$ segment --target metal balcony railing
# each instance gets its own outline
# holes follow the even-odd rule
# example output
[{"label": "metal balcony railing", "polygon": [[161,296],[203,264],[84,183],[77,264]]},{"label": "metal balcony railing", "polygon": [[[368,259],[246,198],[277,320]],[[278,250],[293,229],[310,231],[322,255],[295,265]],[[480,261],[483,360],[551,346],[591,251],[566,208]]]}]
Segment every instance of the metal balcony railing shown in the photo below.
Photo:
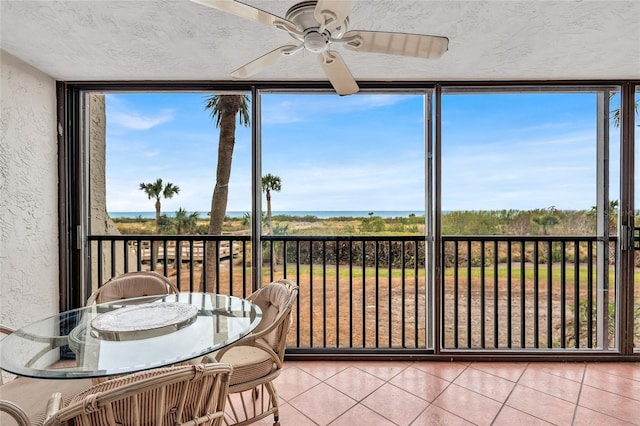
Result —
[{"label": "metal balcony railing", "polygon": [[[430,266],[425,236],[262,236],[261,266],[251,265],[253,247],[249,236],[179,236],[119,235],[115,236],[90,236],[91,282],[94,287],[120,273],[133,270],[155,270],[169,277],[184,291],[212,291],[245,297],[252,292],[252,271],[261,270],[262,285],[280,277],[295,280],[301,288],[289,337],[288,352],[301,354],[346,353],[358,354],[432,353],[435,345],[444,351],[477,350],[505,351],[522,350],[595,350],[614,346],[615,260],[617,256],[615,238],[605,250],[593,237],[510,237],[505,236],[471,237],[445,236],[441,245],[439,275],[431,277],[439,284],[438,292],[427,286]],[[435,302],[440,306],[439,330],[433,328]],[[207,272],[203,265],[215,258],[215,270]],[[598,274],[598,264],[604,265],[606,273]],[[611,290],[603,293],[603,285]]]},{"label": "metal balcony railing", "polygon": [[[441,279],[443,290],[441,301],[443,316],[442,327],[443,347],[453,349],[605,349],[614,346],[615,285],[615,260],[617,256],[616,238],[612,238],[607,247],[600,246],[602,259],[598,260],[598,245],[593,237],[502,237],[498,236],[478,237],[448,237],[443,237],[443,263]],[[598,273],[598,263],[604,270]]]}]

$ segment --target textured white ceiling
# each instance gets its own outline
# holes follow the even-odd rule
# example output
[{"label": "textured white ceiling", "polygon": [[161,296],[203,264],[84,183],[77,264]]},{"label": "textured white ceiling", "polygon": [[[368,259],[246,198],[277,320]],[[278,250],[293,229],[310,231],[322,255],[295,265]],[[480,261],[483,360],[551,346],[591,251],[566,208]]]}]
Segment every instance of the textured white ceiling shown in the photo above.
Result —
[{"label": "textured white ceiling", "polygon": [[[353,52],[337,47],[357,80],[498,80],[545,79],[640,79],[640,0],[472,1],[394,0],[354,0],[349,29],[392,31],[449,36],[449,51],[439,59],[429,60]],[[0,47],[58,80],[229,80],[230,71],[281,45],[290,44],[295,40],[281,31],[185,0],[99,1],[14,1],[0,0]],[[256,80],[326,80],[314,56],[308,52],[283,58],[251,79]],[[282,17],[296,1],[246,0],[245,2]]]}]

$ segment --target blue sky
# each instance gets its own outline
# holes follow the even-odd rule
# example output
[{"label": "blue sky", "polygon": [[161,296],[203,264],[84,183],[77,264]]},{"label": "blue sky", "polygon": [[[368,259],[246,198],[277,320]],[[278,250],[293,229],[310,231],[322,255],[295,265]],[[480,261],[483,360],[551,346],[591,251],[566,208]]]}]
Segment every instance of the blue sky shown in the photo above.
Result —
[{"label": "blue sky", "polygon": [[[283,189],[272,196],[273,211],[357,210],[362,211],[404,210],[424,211],[425,142],[423,97],[415,94],[361,94],[344,97],[327,94],[302,95],[267,94],[262,97],[262,172],[280,176]],[[595,204],[595,94],[449,94],[443,99],[443,210],[531,209],[554,206],[561,209],[588,209]],[[140,182],[151,182],[159,178],[179,186],[182,190],[174,198],[162,201],[162,211],[171,213],[180,208],[205,214],[209,209],[215,178],[218,131],[204,107],[207,95],[202,93],[163,93],[159,94],[107,94],[107,144],[106,183],[108,212],[153,211],[153,204],[139,188]],[[250,211],[251,149],[249,128],[238,126],[227,211]],[[613,199],[617,198],[618,168],[617,149],[618,131],[612,127],[611,174]]]},{"label": "blue sky", "polygon": [[[443,208],[448,210],[478,206],[485,208],[545,208],[553,206],[562,209],[587,209],[596,204],[596,95],[590,93],[566,94],[535,94],[451,95],[443,99]],[[611,143],[611,166],[612,194],[618,192],[618,145]],[[618,131],[613,129],[612,138]]]}]

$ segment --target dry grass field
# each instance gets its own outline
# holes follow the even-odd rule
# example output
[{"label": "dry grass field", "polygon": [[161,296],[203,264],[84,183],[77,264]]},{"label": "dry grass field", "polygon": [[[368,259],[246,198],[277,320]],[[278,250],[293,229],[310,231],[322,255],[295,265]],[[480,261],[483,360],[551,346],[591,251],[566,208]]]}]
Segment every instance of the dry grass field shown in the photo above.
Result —
[{"label": "dry grass field", "polygon": [[[294,322],[289,338],[289,344],[302,347],[427,348],[426,334],[427,318],[431,312],[427,306],[424,274],[384,275],[377,280],[372,270],[368,275],[351,278],[341,273],[337,280],[335,271],[324,276],[319,268],[310,276],[308,268],[302,269],[298,281],[294,265],[289,265],[287,276],[300,285],[299,308],[294,309]],[[567,287],[564,299],[559,285],[553,286],[550,296],[543,284],[536,292],[533,282],[527,281],[523,288],[519,281],[512,281],[510,290],[506,279],[500,279],[495,293],[493,279],[483,285],[479,279],[472,280],[470,294],[465,283],[458,287],[457,306],[453,279],[449,276],[445,279],[444,292],[443,343],[446,348],[487,348],[582,347],[587,347],[587,334],[586,293],[580,292],[578,306],[579,331],[576,338],[575,328],[576,306],[573,288]],[[218,286],[213,291],[243,296],[251,292],[251,288],[242,288],[242,269],[235,268],[232,280],[223,266]],[[201,291],[198,272],[194,276],[194,287],[191,289],[189,271],[185,267],[181,271],[181,290]],[[274,278],[283,278],[283,268],[275,270]],[[168,275],[175,280],[178,272],[170,267]],[[264,270],[264,284],[268,282],[268,271]],[[564,345],[561,343],[564,323]],[[342,265],[341,270],[348,270],[348,266]],[[615,343],[611,334],[610,345]],[[640,332],[640,323],[635,328]]]},{"label": "dry grass field", "polygon": [[[426,348],[426,324],[431,320],[432,308],[428,306],[424,270],[416,276],[412,270],[394,270],[390,278],[386,270],[382,271],[368,270],[350,274],[349,265],[328,265],[326,272],[319,267],[311,272],[308,265],[300,265],[299,275],[295,265],[287,265],[287,277],[296,280],[300,287],[300,297],[289,339],[291,345],[305,347]],[[576,295],[571,285],[566,287],[564,297],[561,285],[552,285],[550,294],[542,277],[537,287],[530,277],[523,282],[513,277],[510,281],[501,273],[496,282],[490,274],[482,281],[475,266],[470,286],[459,276],[459,286],[456,290],[452,273],[446,274],[442,289],[443,299],[443,345],[448,348],[487,347],[507,348],[562,347],[587,347],[586,326],[587,322],[585,286],[580,286]],[[295,235],[332,235],[357,234],[362,232],[363,219],[278,222],[278,226]],[[251,292],[250,287],[241,288],[244,279],[249,282],[250,267],[244,273],[241,259],[234,259],[231,265],[228,260],[222,262],[219,280],[215,287],[208,290],[243,296]],[[179,271],[172,265],[158,265],[157,270],[177,281],[179,273],[181,290],[202,291],[200,284],[200,266],[196,264],[192,278],[188,267],[183,266]],[[636,331],[640,334],[640,285],[636,289]],[[284,274],[284,265],[277,265],[273,278],[281,278]],[[263,284],[270,280],[269,269],[263,270]],[[227,232],[236,232],[240,222],[234,221]],[[612,291],[609,296],[612,310],[615,295]],[[576,317],[580,323],[575,334]],[[134,233],[131,228],[120,231]]]}]

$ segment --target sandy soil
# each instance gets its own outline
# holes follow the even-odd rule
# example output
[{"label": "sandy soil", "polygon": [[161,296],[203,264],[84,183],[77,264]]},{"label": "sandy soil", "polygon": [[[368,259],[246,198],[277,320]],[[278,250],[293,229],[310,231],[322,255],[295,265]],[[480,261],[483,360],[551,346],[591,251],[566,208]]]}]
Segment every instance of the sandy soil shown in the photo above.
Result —
[{"label": "sandy soil", "polygon": [[[378,290],[374,276],[349,280],[348,274],[341,274],[340,280],[336,283],[335,273],[325,281],[317,272],[313,277],[313,286],[309,277],[301,277],[298,283],[300,287],[299,308],[294,311],[293,326],[289,336],[289,344],[304,347],[337,347],[426,348],[426,327],[427,309],[423,277],[404,276],[406,278],[381,279]],[[512,284],[510,298],[508,284],[504,281],[498,283],[498,292],[494,294],[493,283],[486,285],[484,291],[484,307],[481,301],[483,291],[479,282],[472,282],[470,299],[465,285],[459,288],[457,310],[455,304],[455,290],[452,279],[445,284],[444,305],[444,346],[450,348],[485,347],[490,348],[551,347],[562,347],[562,324],[565,323],[564,347],[576,347],[574,296],[573,289],[568,287],[563,310],[559,285],[553,287],[550,300],[544,287],[536,294],[531,284],[521,290],[519,282]],[[242,270],[235,267],[232,280],[227,264],[221,270],[220,283],[214,291],[241,296],[251,293],[251,288],[241,288]],[[198,275],[194,275],[192,287],[188,269],[184,267],[181,271],[181,290],[201,291]],[[586,301],[578,316],[580,332],[577,341],[578,347],[587,347],[587,317],[584,311]],[[169,274],[175,281],[178,271],[169,267]],[[282,277],[283,269],[275,270],[275,278]],[[297,280],[290,265],[288,277]],[[511,323],[507,316],[511,309]],[[595,344],[595,334],[590,337]]]}]

